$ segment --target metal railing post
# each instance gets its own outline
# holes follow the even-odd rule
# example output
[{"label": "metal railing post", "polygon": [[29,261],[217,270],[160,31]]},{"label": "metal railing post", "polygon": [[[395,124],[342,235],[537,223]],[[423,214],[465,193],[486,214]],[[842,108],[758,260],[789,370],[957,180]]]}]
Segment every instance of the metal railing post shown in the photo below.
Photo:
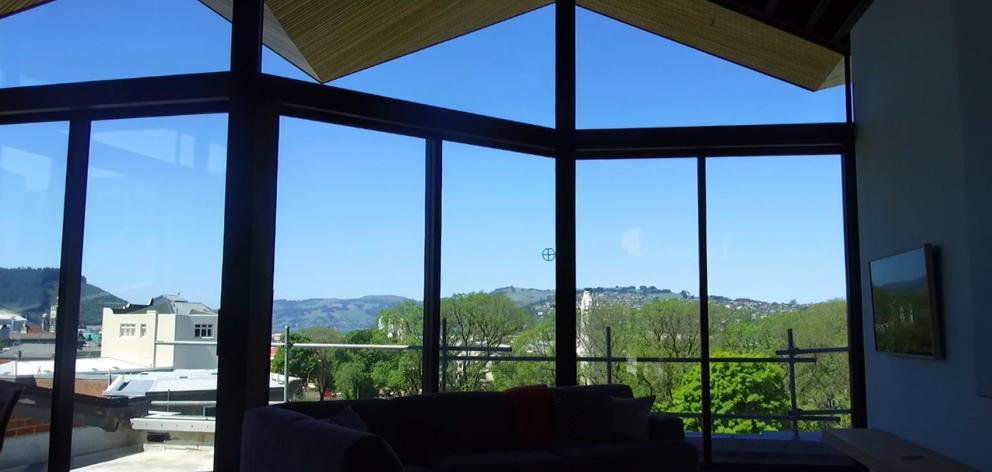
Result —
[{"label": "metal railing post", "polygon": [[284,378],[284,387],[283,402],[288,402],[289,380],[289,359],[291,346],[290,339],[290,328],[288,325],[284,325],[284,364],[283,368]]},{"label": "metal railing post", "polygon": [[448,366],[448,339],[447,320],[443,318],[441,322],[442,336],[440,349],[441,371],[441,380],[440,391],[445,392],[447,388]]},{"label": "metal railing post", "polygon": [[794,341],[793,328],[787,329],[788,353],[788,363],[789,385],[791,407],[790,414],[792,425],[793,440],[799,440],[799,413],[797,405],[797,397],[795,372],[796,358],[796,347]]},{"label": "metal railing post", "polygon": [[612,385],[612,332],[611,327],[607,326],[606,329],[606,377],[607,385]]}]

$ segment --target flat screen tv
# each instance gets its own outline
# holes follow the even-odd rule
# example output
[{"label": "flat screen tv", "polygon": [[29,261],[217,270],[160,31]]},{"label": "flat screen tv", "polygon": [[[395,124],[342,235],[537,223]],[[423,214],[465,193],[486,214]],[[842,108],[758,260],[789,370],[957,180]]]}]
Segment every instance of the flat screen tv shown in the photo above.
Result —
[{"label": "flat screen tv", "polygon": [[932,358],[942,358],[943,354],[941,322],[936,276],[934,272],[934,249],[929,244],[911,251],[872,261],[870,267],[871,292],[874,316],[874,331],[876,350],[880,352]]}]

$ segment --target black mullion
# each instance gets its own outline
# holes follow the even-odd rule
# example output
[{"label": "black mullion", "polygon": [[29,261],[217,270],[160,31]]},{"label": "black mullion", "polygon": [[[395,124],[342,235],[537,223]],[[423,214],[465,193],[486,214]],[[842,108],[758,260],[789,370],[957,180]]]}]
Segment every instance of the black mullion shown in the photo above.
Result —
[{"label": "black mullion", "polygon": [[79,318],[82,276],[82,261],[91,121],[72,121],[69,130],[65,194],[62,233],[62,248],[59,277],[56,336],[55,371],[53,381],[51,421],[49,444],[48,471],[68,471],[71,463],[71,449],[75,388],[77,337]]},{"label": "black mullion", "polygon": [[841,156],[844,224],[844,239],[846,259],[845,264],[846,271],[848,324],[848,346],[849,378],[851,398],[852,426],[856,428],[867,428],[867,405],[865,367],[863,313],[861,275],[861,264],[859,244],[859,234],[855,151],[852,147],[848,152]]},{"label": "black mullion", "polygon": [[259,92],[264,0],[236,0],[234,4],[232,19],[230,110],[228,125],[228,142],[220,316],[218,322],[218,376],[214,471],[239,470],[242,419],[245,409],[268,404],[268,383],[273,277],[278,124],[275,101]]},{"label": "black mullion", "polygon": [[697,203],[698,221],[697,225],[699,268],[700,338],[701,395],[702,401],[701,409],[703,437],[703,465],[712,465],[712,423],[710,371],[709,332],[708,288],[707,220],[706,156],[697,156]]},{"label": "black mullion", "polygon": [[850,125],[854,123],[853,104],[853,88],[851,72],[851,60],[850,53],[844,56],[845,78],[845,110],[846,122]]},{"label": "black mullion", "polygon": [[[859,237],[857,180],[855,147],[851,145],[841,156],[843,204],[844,219],[848,321],[848,339],[849,383],[851,394],[852,426],[859,428],[867,428],[867,402],[865,369],[863,310]],[[845,56],[845,93],[847,122],[853,126],[854,118],[853,89],[850,54]]]},{"label": "black mullion", "polygon": [[423,311],[422,389],[424,393],[433,393],[439,391],[439,360],[440,327],[441,249],[442,213],[443,141],[429,138],[426,142],[425,208],[424,288]]},{"label": "black mullion", "polygon": [[576,324],[575,172],[576,168],[575,151],[575,124],[576,120],[575,77],[575,0],[559,0],[555,6],[555,35],[556,81],[555,85],[556,117],[555,195],[556,271],[556,345],[555,380],[557,385],[573,385],[577,384]]}]

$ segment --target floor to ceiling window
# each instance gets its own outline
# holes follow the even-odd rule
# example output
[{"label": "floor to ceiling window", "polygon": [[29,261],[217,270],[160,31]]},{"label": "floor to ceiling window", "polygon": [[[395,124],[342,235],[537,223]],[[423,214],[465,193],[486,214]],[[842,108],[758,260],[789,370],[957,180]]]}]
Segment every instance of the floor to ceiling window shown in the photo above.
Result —
[{"label": "floor to ceiling window", "polygon": [[144,450],[161,453],[164,461],[171,455],[183,457],[193,467],[211,464],[217,394],[217,340],[224,336],[218,331],[224,210],[227,115],[193,115],[93,122],[90,142],[80,312],[80,337],[98,347],[78,352],[72,440],[73,468],[82,468]]},{"label": "floor to ceiling window", "polygon": [[[0,229],[0,308],[0,388],[5,392],[18,387],[23,388],[5,433],[4,450],[0,458],[0,469],[43,466],[47,460],[51,414],[50,404],[55,354],[55,308],[58,290],[63,209],[65,188],[68,123],[57,122],[0,126]],[[92,351],[96,344],[87,341],[82,350]]]},{"label": "floor to ceiling window", "polygon": [[446,142],[443,148],[442,257],[441,276],[441,390],[500,390],[526,384],[554,384],[555,308],[554,160],[548,158]]},{"label": "floor to ceiling window", "polygon": [[[747,440],[770,439],[763,449],[775,449],[790,462],[846,462],[824,453],[815,458],[809,455],[824,428],[851,427],[846,294],[840,156],[801,156],[797,157],[727,157],[707,159],[707,217],[711,391],[714,415],[713,428],[714,440],[714,460],[768,460],[760,455],[747,456]],[[804,450],[776,440],[803,440],[809,444]]]},{"label": "floor to ceiling window", "polygon": [[[284,389],[275,399],[306,400],[371,398],[418,394],[422,389],[421,354],[423,321],[425,141],[419,139],[292,118],[281,118],[280,131],[273,313],[272,379]],[[289,356],[284,345],[288,332]]]},{"label": "floor to ceiling window", "polygon": [[[584,160],[577,163],[576,189],[577,247],[577,278],[580,289],[577,352],[580,359],[579,384],[621,383],[631,386],[636,396],[654,396],[654,411],[686,415],[689,430],[700,431],[700,425],[695,420],[701,412],[701,404],[686,395],[698,391],[700,355],[698,233],[696,159],[692,158]],[[581,360],[584,358],[607,358],[606,362]]]}]

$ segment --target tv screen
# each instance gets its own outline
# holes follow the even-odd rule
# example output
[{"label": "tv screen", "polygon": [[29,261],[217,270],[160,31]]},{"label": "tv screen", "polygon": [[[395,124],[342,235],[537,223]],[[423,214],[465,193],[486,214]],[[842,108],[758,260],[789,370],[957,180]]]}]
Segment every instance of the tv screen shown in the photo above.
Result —
[{"label": "tv screen", "polygon": [[942,357],[941,333],[933,259],[933,248],[928,245],[920,248],[870,262],[871,295],[874,312],[874,327],[876,350],[882,352],[937,358]]}]

